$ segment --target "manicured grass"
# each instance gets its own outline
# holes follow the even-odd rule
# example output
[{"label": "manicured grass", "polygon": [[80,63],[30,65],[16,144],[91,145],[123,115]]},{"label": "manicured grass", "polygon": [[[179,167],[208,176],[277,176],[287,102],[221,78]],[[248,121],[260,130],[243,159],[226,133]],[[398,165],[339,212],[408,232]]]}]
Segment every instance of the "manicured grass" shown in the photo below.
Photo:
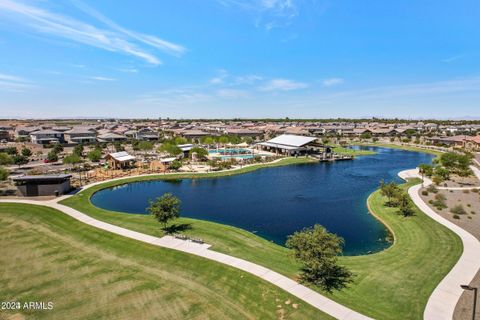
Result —
[{"label": "manicured grass", "polygon": [[396,144],[376,143],[369,143],[365,144],[360,144],[358,145],[363,145],[381,147],[395,149],[399,149],[409,151],[421,152],[431,154],[437,156],[441,156],[442,152],[430,149],[419,147],[400,145]]},{"label": "manicured grass", "polygon": [[0,204],[0,301],[33,301],[54,302],[53,310],[36,311],[18,310],[10,311],[0,310],[0,319],[16,314],[15,319],[31,318],[40,319],[217,319],[331,319],[327,315],[278,288],[251,275],[215,262],[177,251],[160,248],[93,228],[51,208],[20,204]]},{"label": "manicured grass", "polygon": [[[397,213],[397,209],[384,206],[386,199],[377,190],[368,199],[369,207],[374,214],[393,230],[395,242],[391,247],[377,254],[354,257],[345,257],[340,260],[356,274],[355,282],[346,290],[336,293],[332,298],[353,308],[378,319],[422,319],[423,311],[429,296],[437,285],[456,263],[463,250],[460,238],[445,227],[439,224],[424,214],[417,207],[414,216],[405,218]],[[402,185],[404,190],[421,181],[416,180]]]},{"label": "manicured grass", "polygon": [[[378,192],[374,192],[368,201],[371,209],[375,215],[391,228],[395,236],[395,245],[382,252],[370,255],[353,257],[341,257],[341,263],[349,267],[356,275],[353,283],[345,290],[330,295],[331,298],[369,316],[379,319],[420,319],[429,296],[441,279],[445,276],[461,255],[462,249],[461,241],[455,234],[417,210],[415,216],[407,218],[397,215],[396,209],[383,206],[386,199]],[[188,224],[189,228],[185,233],[201,237],[213,245],[213,249],[233,255],[265,266],[294,278],[298,275],[299,265],[292,260],[287,249],[267,241],[251,233],[237,228],[209,222],[182,218],[175,223],[180,224]],[[151,217],[143,215],[133,215],[107,211],[93,206],[88,199],[96,190],[116,184],[112,182],[101,186],[96,186],[62,202],[96,218],[131,229],[158,236],[163,235],[158,225]],[[406,189],[420,180],[415,180],[401,186]]]},{"label": "manicured grass", "polygon": [[373,155],[377,153],[375,151],[367,150],[357,150],[340,146],[335,146],[333,149],[334,152],[340,154],[347,155],[356,156]]}]

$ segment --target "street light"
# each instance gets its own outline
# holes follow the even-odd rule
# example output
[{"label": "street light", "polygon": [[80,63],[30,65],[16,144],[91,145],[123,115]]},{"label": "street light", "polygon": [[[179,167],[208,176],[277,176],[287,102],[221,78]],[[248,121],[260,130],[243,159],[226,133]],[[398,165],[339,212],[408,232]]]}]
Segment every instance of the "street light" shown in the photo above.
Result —
[{"label": "street light", "polygon": [[461,285],[461,288],[465,290],[475,291],[474,292],[474,296],[473,309],[472,320],[475,320],[476,308],[477,294],[478,288],[470,286],[471,285]]}]

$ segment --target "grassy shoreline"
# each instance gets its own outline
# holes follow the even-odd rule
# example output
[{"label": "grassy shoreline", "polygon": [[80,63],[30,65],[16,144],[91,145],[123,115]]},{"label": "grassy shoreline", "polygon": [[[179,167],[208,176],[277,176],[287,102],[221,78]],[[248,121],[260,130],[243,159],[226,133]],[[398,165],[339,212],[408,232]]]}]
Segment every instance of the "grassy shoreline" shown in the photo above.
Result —
[{"label": "grassy shoreline", "polygon": [[398,149],[408,151],[421,152],[430,154],[434,155],[438,157],[442,154],[442,152],[430,149],[419,147],[400,145],[396,144],[382,143],[356,143],[353,145],[364,146],[381,147],[385,148]]},{"label": "grassy shoreline", "polygon": [[95,319],[104,318],[127,319],[137,318],[186,319],[274,319],[280,316],[290,319],[331,319],[331,317],[275,286],[243,271],[185,253],[154,246],[100,230],[82,223],[54,209],[35,205],[0,203],[0,240],[3,244],[0,250],[1,280],[0,301],[48,301],[53,303],[54,308],[50,310],[0,310],[0,319],[26,318],[45,319]]},{"label": "grassy shoreline", "polygon": [[[457,261],[462,251],[461,241],[457,236],[416,209],[416,216],[406,219],[397,215],[394,209],[383,206],[384,199],[377,190],[368,199],[368,206],[374,216],[387,226],[395,237],[394,244],[384,251],[370,255],[350,257],[341,257],[340,261],[356,274],[354,283],[346,290],[329,295],[333,299],[371,317],[386,319],[420,319],[429,296],[438,283]],[[212,245],[212,249],[248,260],[267,267],[293,278],[298,277],[299,265],[289,256],[289,250],[241,229],[211,222],[185,218],[181,218],[175,223],[189,226],[185,233],[194,236],[201,237]],[[93,206],[89,199],[94,192],[109,186],[129,182],[129,179],[104,184],[87,189],[75,196],[65,200],[62,203],[104,221],[137,231],[157,236],[164,235],[150,216],[124,214],[105,210]],[[205,178],[205,175],[171,175],[170,178]],[[304,159],[299,158],[274,165],[305,163]],[[410,181],[401,187],[408,188],[419,181]],[[259,166],[245,171],[247,172],[262,168]],[[227,175],[243,173],[236,171]],[[219,173],[215,177],[223,175]]]}]

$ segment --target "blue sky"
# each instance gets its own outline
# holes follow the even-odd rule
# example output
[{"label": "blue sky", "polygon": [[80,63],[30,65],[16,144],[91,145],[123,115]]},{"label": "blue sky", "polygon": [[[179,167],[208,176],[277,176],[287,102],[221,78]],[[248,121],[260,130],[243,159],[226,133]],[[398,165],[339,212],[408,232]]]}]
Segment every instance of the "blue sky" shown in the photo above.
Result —
[{"label": "blue sky", "polygon": [[175,118],[288,117],[314,118],[379,116],[413,118],[443,118],[480,117],[480,0],[371,1],[341,0],[173,0],[152,1],[78,0],[64,1],[42,0],[0,0],[0,117],[171,117]]}]

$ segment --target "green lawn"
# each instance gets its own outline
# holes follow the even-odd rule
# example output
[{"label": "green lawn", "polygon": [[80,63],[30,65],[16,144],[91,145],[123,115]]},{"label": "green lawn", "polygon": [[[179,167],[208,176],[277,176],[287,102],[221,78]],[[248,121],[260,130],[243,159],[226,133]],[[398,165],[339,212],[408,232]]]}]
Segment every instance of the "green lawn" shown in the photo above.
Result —
[{"label": "green lawn", "polygon": [[44,319],[278,319],[331,319],[327,315],[272,285],[244,272],[198,257],[180,252],[157,247],[99,230],[79,222],[53,209],[38,206],[19,204],[0,204],[0,301],[34,301],[53,302],[54,308],[50,311],[10,311],[0,310],[0,319],[21,319],[25,318]]},{"label": "green lawn", "polygon": [[366,144],[358,144],[361,145],[372,146],[388,148],[395,149],[399,149],[409,151],[419,152],[428,153],[437,156],[441,156],[442,152],[430,149],[428,149],[420,147],[408,146],[395,144],[379,143],[368,143]]},{"label": "green lawn", "polygon": [[373,155],[377,153],[375,151],[367,150],[357,150],[340,146],[335,146],[333,149],[334,152],[340,154],[347,155],[356,156]]},{"label": "green lawn", "polygon": [[[383,206],[385,199],[376,191],[368,200],[372,211],[393,230],[395,237],[395,244],[385,251],[372,255],[353,257],[342,257],[341,262],[350,268],[356,275],[354,283],[348,288],[329,296],[333,299],[369,316],[379,319],[420,319],[429,296],[441,279],[445,276],[461,255],[462,249],[461,241],[455,234],[431,219],[418,210],[414,217],[404,218],[398,215],[394,209]],[[207,242],[213,245],[213,249],[255,262],[294,278],[298,275],[299,265],[292,260],[287,249],[267,241],[249,232],[236,228],[219,224],[191,219],[181,218],[175,223],[186,224],[190,227],[185,233],[203,238]],[[62,202],[98,219],[152,235],[161,236],[162,232],[152,217],[141,215],[132,215],[108,211],[94,207],[88,199],[96,191],[107,186],[118,184],[118,182],[112,182],[101,186],[96,186]],[[403,188],[407,188],[419,180],[404,184]]]}]

